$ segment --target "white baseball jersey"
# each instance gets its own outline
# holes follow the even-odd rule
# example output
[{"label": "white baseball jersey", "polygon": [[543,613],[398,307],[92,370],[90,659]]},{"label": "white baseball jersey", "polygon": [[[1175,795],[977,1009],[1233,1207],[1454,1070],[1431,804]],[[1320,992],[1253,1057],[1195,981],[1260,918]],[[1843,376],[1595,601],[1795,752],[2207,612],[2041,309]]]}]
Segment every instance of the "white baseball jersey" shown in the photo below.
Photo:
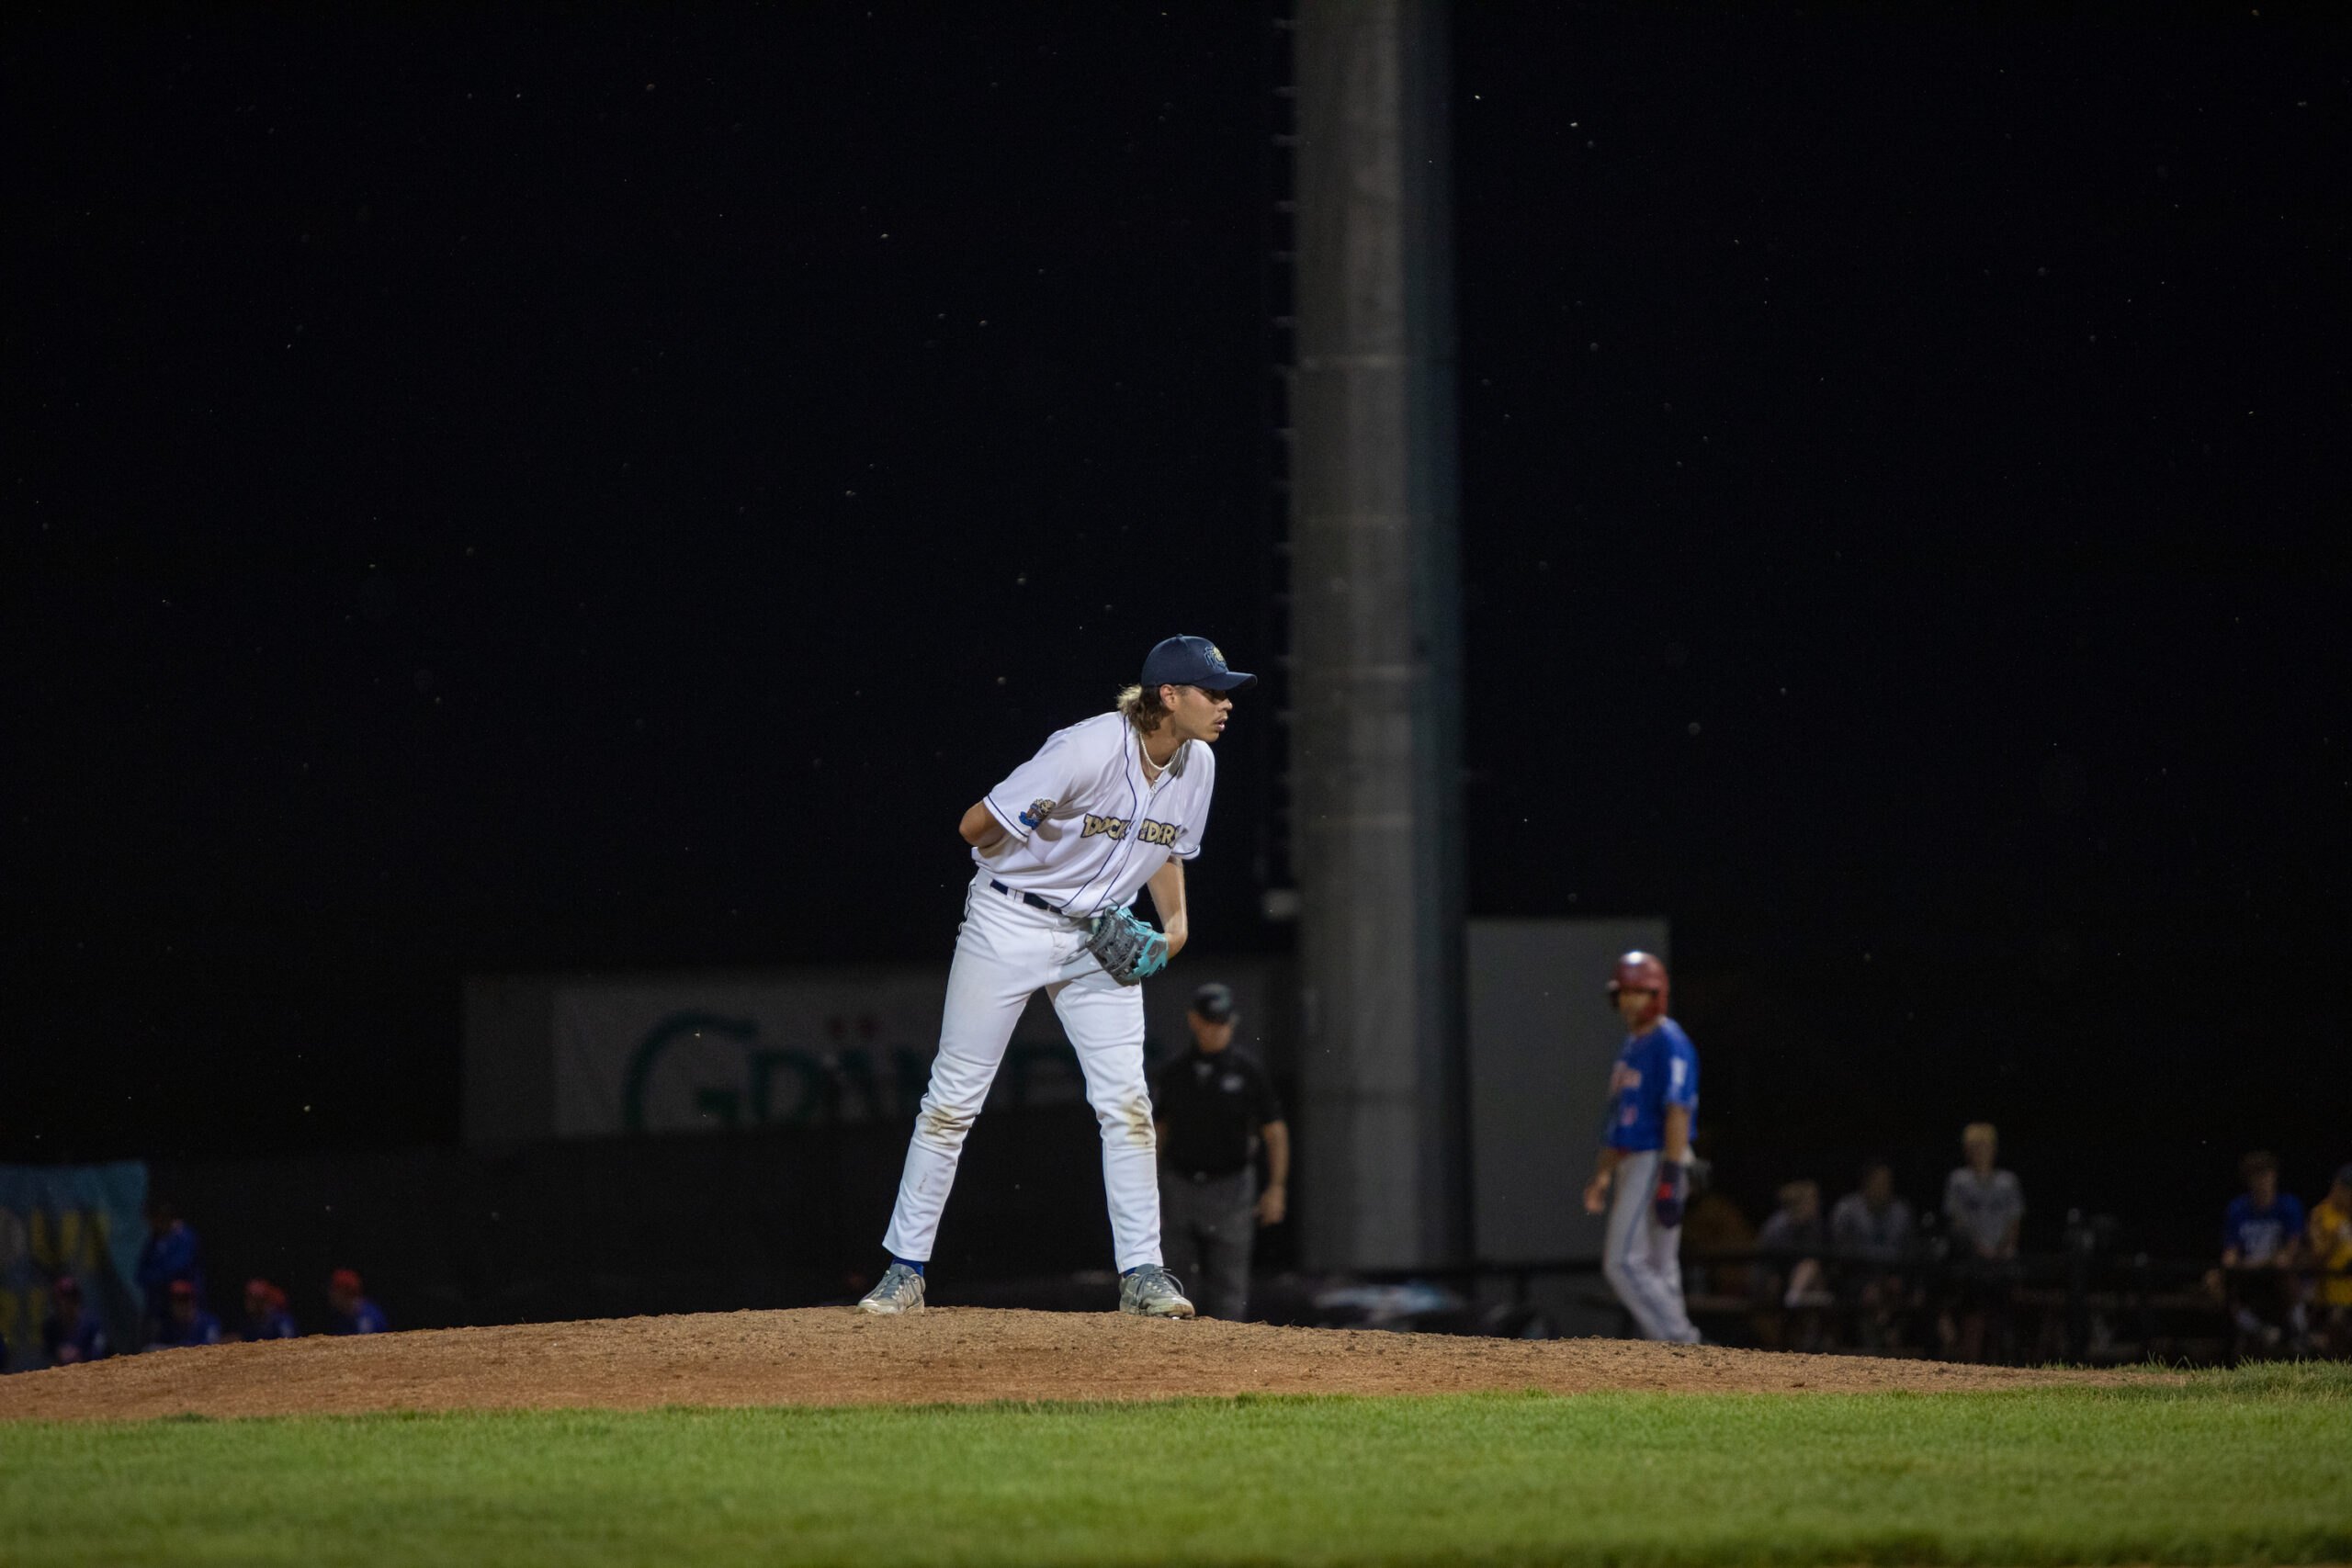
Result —
[{"label": "white baseball jersey", "polygon": [[1196,740],[1183,743],[1156,780],[1146,782],[1138,737],[1125,717],[1114,710],[1054,733],[1036,755],[988,794],[985,804],[1012,838],[986,857],[974,851],[975,862],[1009,887],[1038,896],[1071,916],[1084,918],[1127,904],[1170,856],[1184,861],[1197,856],[1213,795],[1216,764],[1212,746]]}]

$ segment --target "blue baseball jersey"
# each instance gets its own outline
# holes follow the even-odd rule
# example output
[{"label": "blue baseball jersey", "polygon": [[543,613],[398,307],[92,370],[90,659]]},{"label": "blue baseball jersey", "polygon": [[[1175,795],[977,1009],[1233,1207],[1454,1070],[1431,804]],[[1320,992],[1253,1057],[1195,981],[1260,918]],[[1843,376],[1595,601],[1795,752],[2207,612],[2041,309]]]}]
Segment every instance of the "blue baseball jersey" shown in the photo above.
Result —
[{"label": "blue baseball jersey", "polygon": [[363,1335],[389,1332],[389,1325],[384,1314],[372,1301],[363,1298],[356,1302],[349,1315],[335,1312],[331,1317],[331,1333],[340,1336]]},{"label": "blue baseball jersey", "polygon": [[1612,1104],[1605,1143],[1610,1146],[1633,1153],[1662,1148],[1667,1107],[1679,1105],[1694,1115],[1698,1101],[1699,1066],[1696,1051],[1686,1033],[1670,1019],[1662,1019],[1645,1032],[1628,1037],[1621,1050],[1611,1077]]},{"label": "blue baseball jersey", "polygon": [[2256,1208],[2251,1194],[2241,1194],[2226,1207],[2222,1243],[2224,1252],[2235,1249],[2247,1265],[2262,1265],[2301,1235],[2305,1225],[2303,1207],[2291,1193],[2279,1192],[2268,1208]]},{"label": "blue baseball jersey", "polygon": [[221,1341],[219,1321],[210,1314],[200,1309],[185,1324],[168,1313],[164,1318],[149,1348],[217,1345]]},{"label": "blue baseball jersey", "polygon": [[51,1314],[43,1325],[44,1351],[52,1365],[74,1364],[107,1359],[112,1353],[109,1338],[96,1314],[85,1310],[70,1328],[60,1314]]},{"label": "blue baseball jersey", "polygon": [[248,1321],[245,1337],[248,1341],[300,1338],[299,1330],[289,1313],[283,1310],[273,1310]]},{"label": "blue baseball jersey", "polygon": [[168,1288],[173,1280],[187,1280],[200,1301],[204,1297],[206,1282],[198,1236],[184,1222],[175,1221],[162,1235],[152,1234],[142,1244],[137,1266],[137,1278],[150,1314],[160,1314],[165,1309]]}]

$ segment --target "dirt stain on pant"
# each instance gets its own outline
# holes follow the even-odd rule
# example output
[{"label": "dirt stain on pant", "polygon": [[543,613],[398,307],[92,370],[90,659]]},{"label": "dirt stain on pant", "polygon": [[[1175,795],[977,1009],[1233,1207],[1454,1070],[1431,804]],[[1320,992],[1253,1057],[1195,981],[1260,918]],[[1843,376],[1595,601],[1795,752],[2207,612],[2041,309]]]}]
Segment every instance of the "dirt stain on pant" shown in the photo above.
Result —
[{"label": "dirt stain on pant", "polygon": [[960,1143],[976,1119],[976,1114],[947,1106],[926,1106],[922,1111],[918,1132],[933,1139],[951,1144]]},{"label": "dirt stain on pant", "polygon": [[1136,1095],[1122,1100],[1117,1118],[1125,1127],[1130,1146],[1148,1150],[1156,1149],[1156,1134],[1150,1104],[1147,1096]]}]

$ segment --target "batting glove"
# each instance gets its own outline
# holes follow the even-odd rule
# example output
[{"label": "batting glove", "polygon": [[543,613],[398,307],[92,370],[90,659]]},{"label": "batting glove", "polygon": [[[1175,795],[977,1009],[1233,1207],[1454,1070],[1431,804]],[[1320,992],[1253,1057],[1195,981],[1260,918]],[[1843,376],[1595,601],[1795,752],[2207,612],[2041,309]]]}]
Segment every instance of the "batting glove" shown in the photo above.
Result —
[{"label": "batting glove", "polygon": [[1661,1228],[1672,1229],[1681,1224],[1685,1213],[1689,1189],[1689,1172],[1686,1165],[1675,1162],[1661,1162],[1653,1211]]}]

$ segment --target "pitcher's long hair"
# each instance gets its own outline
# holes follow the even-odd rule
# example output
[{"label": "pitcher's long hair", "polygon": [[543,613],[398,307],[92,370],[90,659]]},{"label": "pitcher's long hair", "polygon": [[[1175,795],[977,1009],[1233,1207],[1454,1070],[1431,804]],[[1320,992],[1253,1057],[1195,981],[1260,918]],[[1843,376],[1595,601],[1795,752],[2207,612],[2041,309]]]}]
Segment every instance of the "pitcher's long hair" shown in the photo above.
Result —
[{"label": "pitcher's long hair", "polygon": [[1114,705],[1139,735],[1150,735],[1171,712],[1160,700],[1157,686],[1148,691],[1139,684],[1130,684],[1118,694]]}]

